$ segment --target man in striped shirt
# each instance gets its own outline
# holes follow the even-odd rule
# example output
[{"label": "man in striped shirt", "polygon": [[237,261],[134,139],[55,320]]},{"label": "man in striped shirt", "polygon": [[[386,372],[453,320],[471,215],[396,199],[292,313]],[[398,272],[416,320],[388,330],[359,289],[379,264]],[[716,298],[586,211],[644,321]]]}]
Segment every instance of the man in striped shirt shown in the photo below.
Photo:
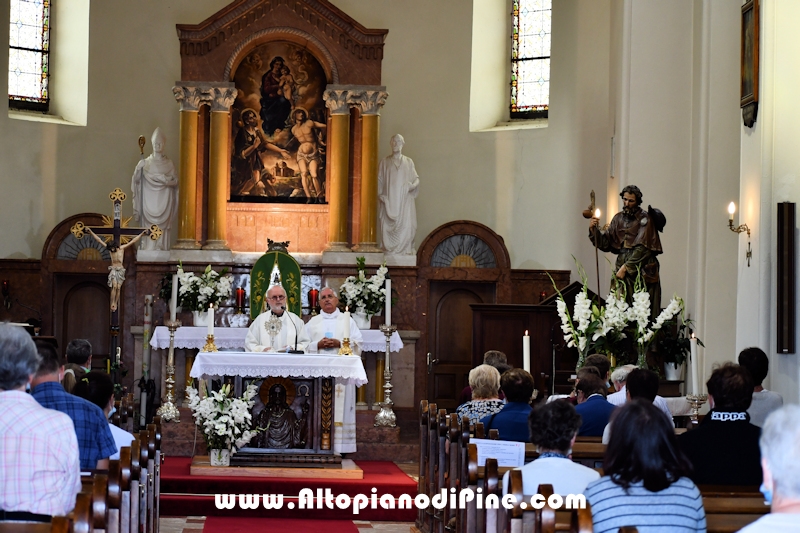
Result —
[{"label": "man in striped shirt", "polygon": [[73,509],[76,495],[81,489],[77,438],[70,418],[65,414],[42,407],[25,390],[39,366],[39,356],[29,335],[20,327],[0,323],[0,473],[0,516],[10,521],[49,521],[51,515],[65,515]]}]

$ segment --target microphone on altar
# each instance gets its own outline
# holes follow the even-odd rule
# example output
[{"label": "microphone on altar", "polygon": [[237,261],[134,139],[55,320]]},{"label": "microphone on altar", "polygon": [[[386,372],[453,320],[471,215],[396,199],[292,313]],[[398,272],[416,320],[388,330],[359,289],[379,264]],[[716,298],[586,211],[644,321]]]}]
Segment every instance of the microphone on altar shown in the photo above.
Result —
[{"label": "microphone on altar", "polygon": [[[291,316],[287,316],[293,325],[295,329],[295,348],[287,350],[287,353],[292,354],[303,354],[306,353],[302,350],[297,350],[297,346],[299,334],[298,330]],[[286,306],[282,304],[281,309],[286,313]]]}]

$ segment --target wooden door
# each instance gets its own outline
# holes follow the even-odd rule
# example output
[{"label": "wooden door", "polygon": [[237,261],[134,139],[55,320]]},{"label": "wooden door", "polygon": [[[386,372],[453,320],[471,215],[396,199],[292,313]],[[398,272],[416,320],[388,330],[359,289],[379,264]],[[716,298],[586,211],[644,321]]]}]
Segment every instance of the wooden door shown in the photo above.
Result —
[{"label": "wooden door", "polygon": [[92,344],[93,358],[93,366],[100,368],[108,354],[109,345],[110,303],[110,290],[107,286],[107,276],[103,274],[85,274],[75,275],[55,274],[55,292],[54,313],[55,325],[54,329],[62,355],[71,340],[77,338],[87,339]]},{"label": "wooden door", "polygon": [[472,367],[472,312],[469,304],[493,303],[495,299],[495,284],[463,281],[431,281],[430,286],[428,317],[428,329],[429,333],[427,351],[430,355],[428,369],[428,400],[435,403],[440,408],[451,410],[458,406],[458,397],[463,389],[468,383],[468,374]]}]

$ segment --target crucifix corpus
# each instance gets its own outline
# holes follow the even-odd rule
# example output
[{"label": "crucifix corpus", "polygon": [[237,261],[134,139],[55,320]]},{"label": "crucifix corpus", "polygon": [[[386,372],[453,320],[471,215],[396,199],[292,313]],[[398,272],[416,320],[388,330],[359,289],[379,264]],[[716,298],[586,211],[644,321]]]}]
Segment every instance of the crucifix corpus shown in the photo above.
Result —
[{"label": "crucifix corpus", "polygon": [[77,239],[81,239],[88,232],[96,241],[107,249],[111,257],[111,264],[109,268],[108,285],[111,289],[110,299],[111,319],[111,343],[109,354],[115,354],[118,343],[119,322],[118,309],[122,285],[125,280],[124,255],[126,249],[140,240],[144,235],[148,235],[153,240],[157,240],[164,232],[156,225],[146,228],[127,227],[132,217],[123,220],[121,214],[121,204],[126,199],[126,195],[121,189],[117,188],[109,194],[109,198],[113,203],[113,218],[103,217],[104,226],[86,226],[80,221],[73,225],[70,231]]}]

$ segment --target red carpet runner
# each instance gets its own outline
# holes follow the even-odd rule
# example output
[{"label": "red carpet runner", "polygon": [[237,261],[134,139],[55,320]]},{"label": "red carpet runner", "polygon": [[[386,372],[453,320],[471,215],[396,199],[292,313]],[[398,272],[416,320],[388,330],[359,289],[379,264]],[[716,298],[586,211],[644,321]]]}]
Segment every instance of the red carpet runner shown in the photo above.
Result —
[{"label": "red carpet runner", "polygon": [[359,533],[352,521],[342,520],[314,520],[292,519],[217,517],[211,516],[207,518],[202,533],[252,533],[289,531],[293,533],[319,532],[332,533]]},{"label": "red carpet runner", "polygon": [[[162,468],[161,477],[161,516],[215,516],[256,518],[260,517],[323,520],[338,520],[415,521],[416,509],[398,509],[397,498],[407,494],[413,499],[417,492],[417,484],[393,463],[386,461],[357,461],[358,466],[365,472],[362,480],[260,478],[193,476],[189,474],[191,457],[167,457]],[[371,499],[374,487],[377,498],[390,494],[395,509],[384,509],[379,504],[375,510],[369,506],[355,515],[351,506],[345,509],[316,500],[317,490],[321,488],[323,496],[328,488],[334,500],[337,495],[346,495],[351,498],[360,493]],[[241,509],[239,495],[283,495],[283,504],[280,509],[266,509],[261,501],[257,508]],[[298,509],[298,496],[302,489],[311,489],[315,498],[313,508]],[[230,509],[218,509],[215,494],[230,496],[235,495],[236,504]]]}]

